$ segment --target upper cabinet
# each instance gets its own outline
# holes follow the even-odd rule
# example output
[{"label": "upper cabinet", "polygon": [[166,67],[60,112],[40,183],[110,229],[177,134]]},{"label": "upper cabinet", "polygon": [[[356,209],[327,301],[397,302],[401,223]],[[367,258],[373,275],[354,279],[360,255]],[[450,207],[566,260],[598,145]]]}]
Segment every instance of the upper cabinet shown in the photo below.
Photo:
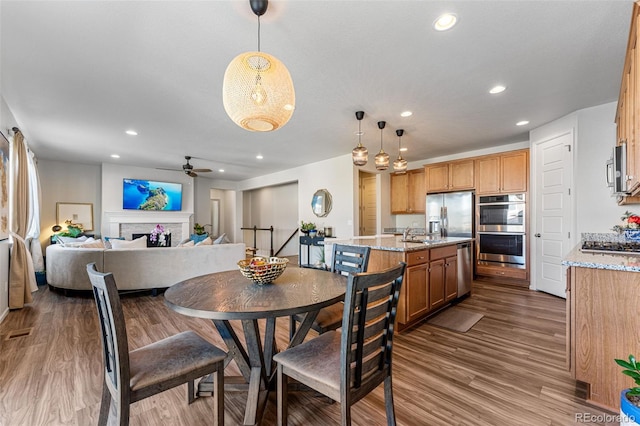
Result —
[{"label": "upper cabinet", "polygon": [[475,160],[475,172],[477,177],[476,194],[489,194],[508,193],[527,192],[528,186],[528,175],[529,171],[528,162],[528,150],[520,150],[482,157]]},{"label": "upper cabinet", "polygon": [[[637,139],[637,134],[640,130],[640,115],[636,112],[640,107],[640,91],[638,87],[638,64],[640,60],[639,52],[637,48],[638,16],[640,9],[637,3],[633,6],[633,13],[621,84],[616,116],[617,134],[617,144],[626,143],[627,159],[627,191],[634,196],[640,195],[640,143]],[[638,202],[638,199],[631,199],[631,197],[623,197],[621,204]]]},{"label": "upper cabinet", "polygon": [[423,214],[425,211],[426,193],[425,188],[425,174],[423,169],[409,170],[406,174],[390,174],[391,188],[391,214]]},{"label": "upper cabinet", "polygon": [[474,160],[464,160],[442,163],[438,163],[425,166],[426,188],[426,193],[453,191],[474,189]]}]

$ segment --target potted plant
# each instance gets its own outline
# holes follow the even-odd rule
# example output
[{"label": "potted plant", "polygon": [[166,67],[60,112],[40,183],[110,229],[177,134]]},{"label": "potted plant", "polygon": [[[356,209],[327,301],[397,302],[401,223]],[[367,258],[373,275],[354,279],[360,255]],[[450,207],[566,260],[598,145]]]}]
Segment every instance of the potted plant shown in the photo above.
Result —
[{"label": "potted plant", "polygon": [[300,229],[303,234],[310,234],[312,230],[313,231],[316,231],[316,226],[315,224],[311,222],[307,222],[301,221],[301,224]]},{"label": "potted plant", "polygon": [[202,235],[206,233],[205,230],[204,225],[198,224],[200,223],[195,223],[193,228],[196,235]]},{"label": "potted plant", "polygon": [[632,378],[637,386],[626,389],[621,392],[620,409],[620,425],[623,426],[640,424],[640,396],[640,363],[637,363],[635,358],[633,355],[629,355],[628,361],[621,359],[615,359],[615,361],[619,366],[623,367],[622,373]]}]

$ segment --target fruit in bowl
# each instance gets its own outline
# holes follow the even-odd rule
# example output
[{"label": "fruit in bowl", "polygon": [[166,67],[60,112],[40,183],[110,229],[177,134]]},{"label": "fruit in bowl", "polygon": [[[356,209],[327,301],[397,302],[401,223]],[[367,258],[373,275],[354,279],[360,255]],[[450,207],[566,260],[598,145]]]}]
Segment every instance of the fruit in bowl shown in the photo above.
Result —
[{"label": "fruit in bowl", "polygon": [[244,276],[258,284],[266,284],[270,283],[281,275],[284,271],[289,260],[286,258],[271,257],[269,258],[257,256],[250,259],[245,259],[238,262],[239,269]]}]

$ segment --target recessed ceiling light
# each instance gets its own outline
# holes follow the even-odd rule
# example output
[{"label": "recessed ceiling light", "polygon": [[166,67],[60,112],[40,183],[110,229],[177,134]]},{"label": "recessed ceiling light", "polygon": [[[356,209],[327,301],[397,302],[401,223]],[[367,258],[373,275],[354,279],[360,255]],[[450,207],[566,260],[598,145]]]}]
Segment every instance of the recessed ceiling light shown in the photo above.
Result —
[{"label": "recessed ceiling light", "polygon": [[127,130],[125,133],[128,135],[135,136],[139,135],[138,134],[135,130]]},{"label": "recessed ceiling light", "polygon": [[523,126],[529,124],[529,121],[525,120],[524,120],[517,122],[516,125],[519,126]]},{"label": "recessed ceiling light", "polygon": [[492,94],[496,94],[501,93],[506,90],[506,87],[502,85],[497,85],[495,86],[489,90],[489,93]]},{"label": "recessed ceiling light", "polygon": [[457,22],[457,15],[450,13],[446,13],[437,18],[437,19],[434,23],[434,28],[438,31],[444,31],[449,29],[453,27]]},{"label": "recessed ceiling light", "polygon": [[403,147],[399,149],[399,151],[404,152],[405,152],[409,149],[405,147]]},{"label": "recessed ceiling light", "polygon": [[226,171],[224,169],[220,169],[218,170],[220,173],[224,173]]},{"label": "recessed ceiling light", "polygon": [[257,157],[256,158],[260,160],[263,159],[263,156],[259,154],[255,156]]},{"label": "recessed ceiling light", "polygon": [[116,154],[111,154],[110,156],[115,159],[120,158],[120,155]]},{"label": "recessed ceiling light", "polygon": [[402,118],[403,117],[408,117],[412,115],[413,113],[410,111],[405,111],[400,114]]}]

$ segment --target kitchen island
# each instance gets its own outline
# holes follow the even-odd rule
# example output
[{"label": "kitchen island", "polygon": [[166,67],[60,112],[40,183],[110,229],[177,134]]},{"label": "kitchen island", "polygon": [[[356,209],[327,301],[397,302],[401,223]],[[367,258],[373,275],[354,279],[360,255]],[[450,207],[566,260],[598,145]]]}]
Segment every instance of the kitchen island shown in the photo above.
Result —
[{"label": "kitchen island", "polygon": [[632,379],[622,374],[622,370],[613,359],[627,359],[630,353],[640,357],[640,320],[637,315],[640,304],[640,254],[584,253],[578,245],[563,259],[562,264],[569,267],[567,274],[567,363],[573,378],[587,385],[586,401],[617,412],[619,410],[620,392],[633,385]]},{"label": "kitchen island", "polygon": [[[469,288],[473,273],[470,265],[464,265],[458,258],[458,244],[472,242],[472,238],[449,237],[427,241],[403,242],[401,237],[390,235],[373,237],[355,237],[351,239],[334,239],[325,242],[325,261],[330,264],[331,244],[372,247],[367,271],[372,272],[395,266],[401,261],[407,262],[407,266],[399,300],[397,316],[398,330],[406,329],[447,306],[457,298],[465,295],[458,292],[459,277],[463,284],[469,284],[464,288]],[[459,274],[459,269],[467,272]]]}]

